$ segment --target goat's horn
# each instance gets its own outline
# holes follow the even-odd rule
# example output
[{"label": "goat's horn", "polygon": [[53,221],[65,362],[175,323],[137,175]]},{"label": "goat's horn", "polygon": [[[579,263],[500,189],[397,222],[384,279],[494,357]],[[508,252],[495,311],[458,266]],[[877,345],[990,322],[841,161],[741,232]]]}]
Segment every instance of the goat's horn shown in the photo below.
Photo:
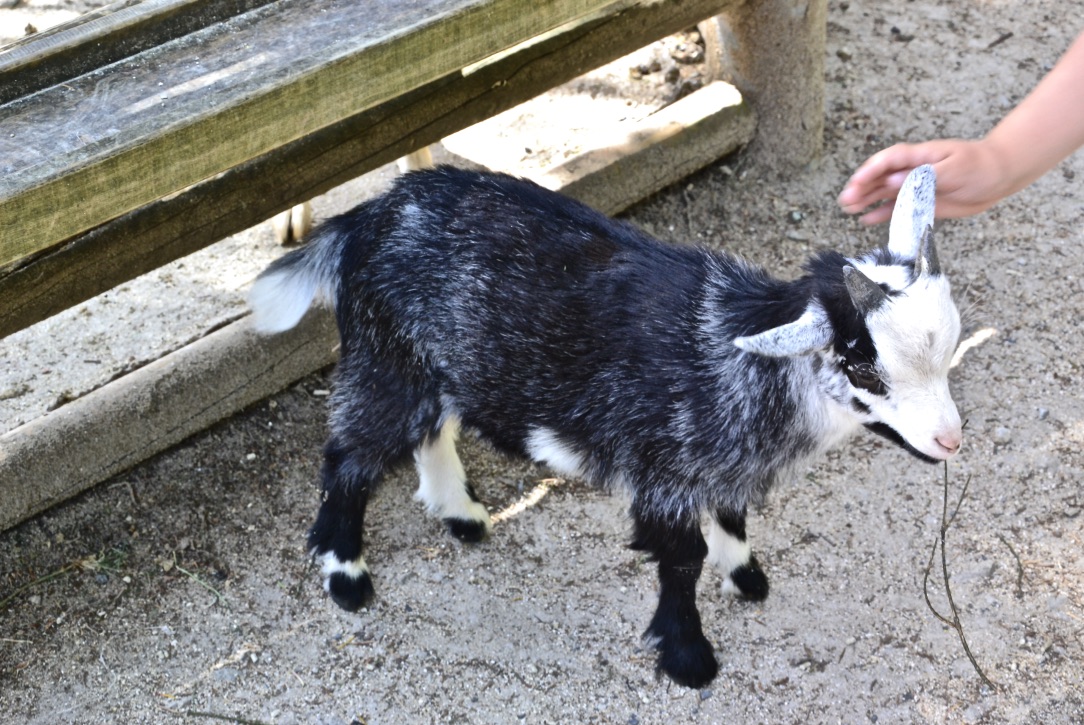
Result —
[{"label": "goat's horn", "polygon": [[919,253],[915,263],[915,271],[917,275],[926,274],[936,275],[941,273],[939,262],[934,241],[933,227],[931,225],[926,228],[919,246]]},{"label": "goat's horn", "polygon": [[888,299],[887,295],[883,289],[854,267],[846,265],[843,269],[845,283],[851,299],[859,313],[865,316],[874,311]]}]

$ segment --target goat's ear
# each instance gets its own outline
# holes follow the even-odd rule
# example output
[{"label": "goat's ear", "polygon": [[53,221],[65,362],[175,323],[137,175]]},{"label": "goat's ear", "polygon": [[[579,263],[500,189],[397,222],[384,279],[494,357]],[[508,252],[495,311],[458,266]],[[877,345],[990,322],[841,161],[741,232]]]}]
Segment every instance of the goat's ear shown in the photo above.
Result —
[{"label": "goat's ear", "polygon": [[818,303],[813,303],[806,310],[803,315],[793,322],[782,325],[751,336],[739,337],[734,340],[734,345],[747,352],[772,357],[786,357],[803,355],[825,348],[832,342],[833,332],[829,321],[823,309]]},{"label": "goat's ear", "polygon": [[890,251],[902,258],[916,260],[916,268],[919,272],[938,273],[936,252],[933,246],[932,229],[934,223],[936,180],[936,175],[932,166],[927,164],[913,169],[906,178],[896,200],[890,224],[888,247]]}]

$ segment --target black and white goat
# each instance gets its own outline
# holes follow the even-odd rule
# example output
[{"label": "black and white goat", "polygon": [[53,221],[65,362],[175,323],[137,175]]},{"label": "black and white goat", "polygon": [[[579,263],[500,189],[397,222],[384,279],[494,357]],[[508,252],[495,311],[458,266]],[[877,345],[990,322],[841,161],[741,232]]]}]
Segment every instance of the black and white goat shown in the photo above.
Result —
[{"label": "black and white goat", "polygon": [[[499,448],[548,465],[555,471],[630,491],[634,548],[648,552],[658,563],[659,605],[646,633],[659,649],[658,668],[679,683],[697,688],[713,680],[718,667],[695,606],[695,588],[705,558],[721,569],[727,587],[753,600],[767,596],[768,582],[745,540],[746,507],[760,500],[776,479],[865,426],[927,461],[947,459],[961,447],[961,425],[946,379],[961,327],[948,282],[940,271],[932,239],[934,177],[930,166],[913,171],[897,201],[888,247],[854,260],[830,251],[813,256],[800,279],[783,282],[734,257],[707,249],[662,244],[634,228],[524,180],[445,167],[404,175],[389,192],[321,225],[306,246],[277,260],[258,278],[251,295],[257,329],[268,333],[292,328],[317,296],[334,305],[342,341],[322,477],[324,499],[307,541],[323,565],[326,589],[339,606],[355,611],[375,594],[362,550],[363,520],[369,495],[389,468],[414,459],[421,479],[418,495],[460,540],[480,540],[490,531],[490,516],[467,481],[454,444],[461,425]],[[703,513],[710,515],[707,543],[701,529]]]}]

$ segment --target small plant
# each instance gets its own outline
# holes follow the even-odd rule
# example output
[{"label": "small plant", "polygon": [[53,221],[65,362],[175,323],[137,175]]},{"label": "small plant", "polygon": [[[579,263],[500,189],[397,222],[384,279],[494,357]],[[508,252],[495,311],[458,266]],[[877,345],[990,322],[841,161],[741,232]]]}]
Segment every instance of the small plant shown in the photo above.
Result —
[{"label": "small plant", "polygon": [[0,602],[0,611],[4,611],[16,598],[35,587],[74,571],[116,573],[120,571],[127,559],[128,553],[119,547],[113,547],[94,555],[86,556],[75,560],[49,573],[20,586]]}]

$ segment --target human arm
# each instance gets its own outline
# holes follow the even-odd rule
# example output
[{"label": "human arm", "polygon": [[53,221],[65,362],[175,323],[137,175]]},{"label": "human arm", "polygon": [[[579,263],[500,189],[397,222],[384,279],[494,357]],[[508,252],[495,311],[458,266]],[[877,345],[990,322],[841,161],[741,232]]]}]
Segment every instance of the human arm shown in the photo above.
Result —
[{"label": "human arm", "polygon": [[[938,218],[968,216],[984,211],[1002,199],[1026,187],[1084,144],[1084,36],[1083,32],[1031,93],[980,141],[945,139],[916,144],[897,144],[873,155],[852,175],[839,197],[840,205],[846,213],[857,213],[878,202],[894,199],[909,171],[922,164],[932,164],[937,175],[936,214]],[[869,225],[885,221],[891,216],[891,205],[882,205],[863,215],[861,221]]]}]

